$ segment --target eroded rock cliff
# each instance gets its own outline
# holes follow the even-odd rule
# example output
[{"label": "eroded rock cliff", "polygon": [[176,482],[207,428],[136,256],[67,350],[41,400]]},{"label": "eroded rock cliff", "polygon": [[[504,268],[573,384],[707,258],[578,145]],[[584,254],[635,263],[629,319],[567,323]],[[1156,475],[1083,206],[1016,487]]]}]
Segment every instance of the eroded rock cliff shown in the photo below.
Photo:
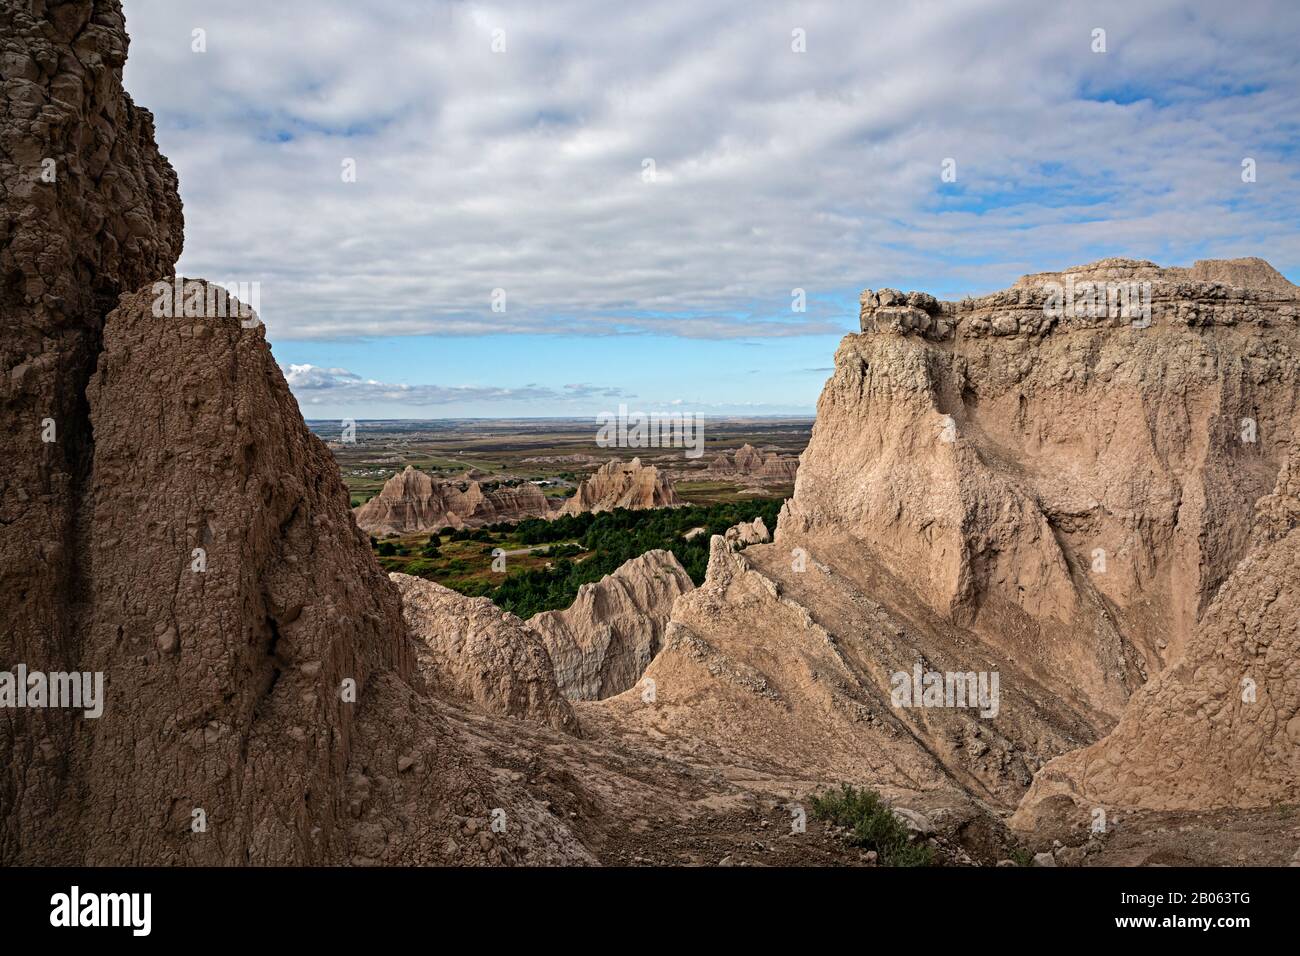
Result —
[{"label": "eroded rock cliff", "polygon": [[573,603],[567,609],[540,613],[529,619],[528,626],[540,634],[550,654],[561,690],[570,699],[599,700],[632,688],[659,650],[667,621],[676,599],[694,587],[689,576],[671,552],[656,549],[628,561],[598,582],[582,585]]},{"label": "eroded rock cliff", "polygon": [[633,510],[675,506],[681,503],[671,480],[660,473],[656,467],[643,465],[638,457],[628,463],[612,460],[601,466],[580,484],[575,495],[566,501],[559,514],[609,511],[618,508]]},{"label": "eroded rock cliff", "polygon": [[[151,121],[120,89],[127,35],[116,0],[58,3],[0,4],[3,83],[3,239],[4,404],[18,426],[5,439],[2,664],[31,671],[99,674],[105,691],[101,715],[57,707],[7,707],[0,723],[0,864],[182,864],[586,862],[592,857],[564,826],[516,784],[496,778],[444,704],[426,694],[394,588],[379,571],[352,519],[338,471],[325,447],[308,432],[257,322],[217,313],[182,318],[158,309],[153,280],[170,279],[180,244],[180,209],[172,171],[153,144]],[[490,839],[474,839],[494,810],[509,807],[511,826]],[[207,285],[189,284],[206,301]]]},{"label": "eroded rock cliff", "polygon": [[[1258,260],[1169,269],[1130,260],[1107,260],[1074,270],[1027,277],[1010,290],[954,304],[890,290],[863,294],[862,333],[844,339],[774,544],[753,543],[740,552],[716,538],[706,583],[676,602],[662,651],[644,674],[655,694],[627,693],[579,711],[602,735],[650,739],[753,772],[854,779],[908,790],[963,792],[1013,807],[1045,760],[1094,741],[1123,719],[1107,741],[1052,762],[1034,791],[1158,807],[1232,806],[1296,791],[1294,734],[1297,693],[1287,556],[1295,507],[1288,495],[1300,388],[1297,291]],[[986,714],[939,698],[933,706],[895,700],[913,670],[923,674],[999,677],[1000,704]],[[1238,700],[1247,676],[1264,704],[1252,709]],[[1264,513],[1276,542],[1251,543]]]},{"label": "eroded rock cliff", "polygon": [[440,481],[410,466],[388,480],[374,498],[355,509],[356,524],[366,532],[374,535],[419,533],[439,530],[444,527],[475,527],[500,521],[513,522],[529,517],[546,517],[552,510],[549,502],[539,487],[531,483],[486,485],[478,480]]},{"label": "eroded rock cliff", "polygon": [[430,686],[446,698],[460,700],[486,713],[535,720],[572,734],[578,731],[577,719],[559,687],[545,641],[517,617],[501,610],[486,598],[471,598],[421,578],[397,573],[390,575],[402,595],[402,614],[419,645],[420,666]]}]

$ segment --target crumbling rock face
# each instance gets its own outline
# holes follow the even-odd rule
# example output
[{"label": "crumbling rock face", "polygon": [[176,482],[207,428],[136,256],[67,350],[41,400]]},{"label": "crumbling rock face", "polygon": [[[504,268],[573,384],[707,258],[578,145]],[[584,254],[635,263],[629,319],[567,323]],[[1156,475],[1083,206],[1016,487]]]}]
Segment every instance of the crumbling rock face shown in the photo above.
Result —
[{"label": "crumbling rock face", "polygon": [[550,504],[539,487],[527,482],[514,486],[486,487],[477,480],[437,481],[427,474],[409,466],[388,480],[374,498],[355,509],[357,525],[368,533],[377,535],[418,533],[438,530],[444,527],[475,527],[500,521],[517,521],[523,518],[548,516],[551,512]]},{"label": "crumbling rock face", "polygon": [[[1027,278],[1011,290],[957,304],[890,290],[864,294],[863,333],[843,340],[773,545],[715,539],[706,583],[676,602],[661,652],[643,676],[653,695],[632,691],[578,710],[594,734],[648,741],[747,773],[853,780],[910,790],[958,790],[1013,807],[1045,760],[1092,742],[1112,729],[1133,693],[1151,678],[1108,743],[1059,759],[1035,789],[1139,800],[1149,806],[1241,805],[1244,793],[1268,800],[1294,786],[1294,610],[1285,554],[1252,550],[1252,529],[1267,515],[1277,549],[1288,548],[1297,505],[1279,489],[1293,488],[1300,364],[1295,288],[1226,286],[1197,276],[1260,276],[1258,266],[1170,270],[1129,260],[1108,260],[1077,270]],[[968,707],[899,705],[892,681],[916,668],[926,673],[998,675],[1002,701],[987,717]],[[1150,315],[1107,317],[1049,305],[1075,284],[1100,283],[1107,306],[1111,284],[1151,283],[1137,293]],[[1266,705],[1254,711],[1227,698],[1249,671]],[[1261,572],[1243,580],[1243,560]],[[1168,722],[1178,710],[1201,717]]]},{"label": "crumbling rock face", "polygon": [[632,688],[660,648],[664,630],[676,598],[694,588],[689,576],[671,552],[655,549],[630,560],[599,581],[582,585],[573,603],[565,610],[542,612],[530,618],[527,625],[539,633],[550,654],[559,687],[568,698],[578,700],[599,700]]},{"label": "crumbling rock face", "polygon": [[1237,564],[1205,614],[1181,661],[1158,675],[1134,695],[1115,730],[1093,746],[1064,755],[1041,769],[1012,824],[1032,829],[1050,803],[1063,797],[1086,813],[1092,807],[1172,810],[1260,806],[1293,802],[1300,791],[1300,569],[1300,448],[1295,448],[1280,475],[1274,492],[1259,501],[1254,543],[1246,556]]},{"label": "crumbling rock face", "polygon": [[[1013,805],[1028,785],[1042,754],[1059,754],[1095,738],[1090,726],[1012,667],[1008,669],[980,647],[961,647],[962,636],[903,598],[905,586],[877,564],[865,564],[842,542],[821,541],[818,552],[792,564],[790,553],[769,543],[735,551],[722,535],[713,536],[706,582],[676,601],[661,650],[634,688],[609,700],[578,706],[584,724],[596,738],[658,746],[676,759],[727,769],[732,776],[760,780],[852,782],[961,802],[971,793],[997,804]],[[996,714],[982,718],[976,709],[894,707],[890,694],[894,673],[910,671],[920,661],[927,670],[1002,671],[1003,688]]]},{"label": "crumbling rock face", "polygon": [[[0,667],[102,673],[106,700],[97,720],[77,709],[7,708],[0,719],[0,864],[201,864],[587,862],[592,857],[566,828],[518,786],[496,780],[443,706],[425,695],[394,589],[380,573],[352,520],[337,468],[325,448],[307,430],[257,324],[216,316],[176,318],[156,314],[153,281],[170,278],[182,237],[175,176],[152,142],[152,122],[120,89],[127,37],[116,0],[0,4],[0,76],[4,84],[0,194],[5,213],[0,241],[0,318],[4,323],[2,396],[8,421],[32,424],[6,431],[0,599],[8,626],[0,637]],[[501,807],[510,807],[510,831],[498,839],[467,839]]]},{"label": "crumbling rock face", "polygon": [[[175,173],[153,143],[153,116],[133,104],[120,85],[127,44],[119,3],[0,3],[0,271],[0,406],[6,426],[0,439],[4,471],[0,483],[0,616],[0,666],[49,671],[71,670],[78,660],[87,591],[86,542],[92,439],[84,391],[95,364],[103,322],[121,292],[170,273],[182,245],[182,217]],[[76,837],[66,832],[76,789],[68,789],[64,763],[81,720],[59,710],[32,710],[0,722],[0,861],[43,858],[52,862],[74,859]]]},{"label": "crumbling rock face", "polygon": [[772,540],[763,518],[759,516],[749,522],[742,522],[728,529],[724,535],[724,539],[734,548],[740,548],[748,545],[764,543]]},{"label": "crumbling rock face", "polygon": [[[1129,260],[1104,260],[1075,270],[1027,277],[1010,290],[954,304],[888,290],[863,294],[863,335],[846,338],[819,407],[813,446],[804,456],[795,493],[780,529],[813,535],[834,529],[860,539],[892,566],[915,568],[917,590],[929,606],[1030,666],[1037,677],[1087,706],[1116,717],[1131,691],[1181,654],[1189,634],[1246,546],[1254,502],[1272,487],[1297,421],[1300,300],[1295,291],[1233,287],[1193,280],[1186,272]],[[1137,288],[1150,314],[1112,314],[1110,292]],[[1061,301],[1064,289],[1074,289],[1081,300]]]},{"label": "crumbling rock face", "polygon": [[[338,840],[338,806],[330,804],[330,788],[345,770],[351,744],[352,706],[342,698],[345,679],[362,691],[376,670],[409,677],[414,660],[403,634],[397,595],[368,557],[365,539],[351,522],[336,466],[325,448],[307,431],[258,327],[247,329],[234,319],[165,320],[152,315],[153,292],[148,289],[124,297],[105,325],[103,351],[89,389],[94,445],[90,552],[92,607],[82,649],[82,667],[108,675],[107,716],[91,724],[85,776],[90,792],[115,795],[103,809],[110,814],[90,851],[91,862],[160,859],[223,862],[218,847],[226,840],[272,860],[291,860],[314,843],[321,849]],[[190,814],[201,807],[224,841],[192,839]]]},{"label": "crumbling rock face", "polygon": [[580,484],[575,495],[564,504],[558,513],[572,515],[587,512],[602,512],[622,508],[633,510],[678,506],[681,502],[671,480],[662,474],[653,466],[643,466],[638,457],[626,464],[616,459],[606,463]]},{"label": "crumbling rock face", "polygon": [[487,713],[538,721],[569,733],[578,733],[577,718],[557,684],[555,670],[543,639],[515,616],[498,608],[487,598],[470,598],[435,583],[409,575],[395,573],[390,576],[402,594],[402,614],[420,646],[420,667],[429,685],[443,697],[459,700]]}]

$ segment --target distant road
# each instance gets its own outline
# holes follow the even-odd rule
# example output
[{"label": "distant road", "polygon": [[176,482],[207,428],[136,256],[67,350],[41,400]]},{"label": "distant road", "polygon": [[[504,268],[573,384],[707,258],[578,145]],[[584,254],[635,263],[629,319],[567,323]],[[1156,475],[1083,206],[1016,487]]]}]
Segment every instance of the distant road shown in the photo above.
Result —
[{"label": "distant road", "polygon": [[576,545],[580,543],[575,540],[573,541],[548,543],[536,546],[506,551],[503,553],[507,556],[514,556],[524,554],[529,554],[538,551],[572,544]]}]

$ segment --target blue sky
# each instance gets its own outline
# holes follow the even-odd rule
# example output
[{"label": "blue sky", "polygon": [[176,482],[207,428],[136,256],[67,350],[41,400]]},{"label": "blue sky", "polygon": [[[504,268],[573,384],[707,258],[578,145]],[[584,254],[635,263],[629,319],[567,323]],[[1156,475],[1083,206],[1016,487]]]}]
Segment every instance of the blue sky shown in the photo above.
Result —
[{"label": "blue sky", "polygon": [[[1286,1],[1043,4],[1037,0],[864,3],[643,2],[447,3],[423,1],[124,0],[131,48],[124,81],[139,104],[155,112],[160,145],[179,171],[186,218],[184,275],[257,284],[268,337],[307,418],[591,415],[619,404],[723,414],[811,413],[841,335],[856,330],[857,292],[886,285],[955,297],[1003,288],[1022,275],[1120,254],[1180,266],[1202,257],[1258,255],[1299,279],[1300,6]],[[1255,182],[1242,182],[1243,159],[1255,160]],[[807,311],[792,311],[793,290],[805,291]],[[945,160],[955,163],[956,182],[941,178]]]}]

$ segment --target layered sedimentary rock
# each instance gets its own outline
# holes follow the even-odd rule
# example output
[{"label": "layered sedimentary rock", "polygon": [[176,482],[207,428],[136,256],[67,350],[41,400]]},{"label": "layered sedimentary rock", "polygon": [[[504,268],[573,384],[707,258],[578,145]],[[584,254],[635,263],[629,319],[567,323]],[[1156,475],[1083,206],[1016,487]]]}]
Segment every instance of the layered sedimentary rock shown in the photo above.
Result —
[{"label": "layered sedimentary rock", "polygon": [[355,509],[357,525],[370,534],[407,534],[438,530],[444,527],[475,527],[500,521],[513,522],[529,517],[544,517],[551,513],[550,503],[539,487],[527,481],[513,486],[503,484],[490,486],[476,480],[439,481],[409,465],[389,479],[374,498]]},{"label": "layered sedimentary rock", "polygon": [[402,596],[402,612],[412,634],[420,644],[419,657],[421,669],[430,687],[444,697],[463,701],[486,713],[538,721],[569,733],[577,733],[577,718],[558,685],[546,643],[517,617],[496,607],[488,598],[469,598],[433,582],[405,574],[391,574]]},{"label": "layered sedimentary rock", "polygon": [[798,467],[798,458],[781,455],[774,451],[765,456],[751,445],[747,443],[737,450],[730,459],[724,454],[717,455],[709,467],[709,472],[720,476],[741,477],[750,477],[766,482],[789,482],[795,479]]},{"label": "layered sedimentary rock", "polygon": [[691,579],[671,552],[655,549],[630,560],[599,581],[582,585],[573,603],[565,610],[542,612],[529,619],[528,626],[539,633],[548,650],[560,688],[569,699],[599,700],[632,688],[660,648],[664,630],[676,598],[692,589]]},{"label": "layered sedimentary rock", "polygon": [[[662,651],[644,675],[655,687],[654,703],[623,693],[591,717],[601,733],[689,743],[691,754],[767,773],[805,773],[913,789],[957,788],[1012,807],[1044,760],[1096,740],[1112,728],[1132,694],[1154,675],[1108,743],[1059,760],[1040,788],[1142,800],[1149,806],[1243,805],[1246,798],[1274,799],[1295,781],[1290,745],[1297,700],[1293,642],[1279,628],[1295,616],[1283,550],[1293,531],[1259,552],[1250,535],[1260,513],[1291,515],[1281,468],[1293,451],[1300,391],[1300,298],[1259,263],[1201,263],[1186,271],[1128,260],[1107,260],[1072,271],[1027,277],[1010,290],[956,304],[888,290],[863,294],[862,333],[843,340],[774,543],[739,550],[716,538],[706,583],[676,602]],[[935,706],[895,699],[909,673],[999,678],[1000,703],[988,717],[940,698]],[[1254,710],[1234,702],[1240,681],[1255,672],[1256,693],[1269,704]],[[1264,287],[1226,285],[1210,276],[1248,282],[1262,275]]]},{"label": "layered sedimentary rock", "polygon": [[642,465],[639,458],[634,458],[629,464],[614,459],[599,468],[580,484],[574,496],[566,501],[559,513],[572,515],[587,512],[602,512],[622,508],[633,510],[678,506],[681,502],[670,479],[653,466]]},{"label": "layered sedimentary rock", "polygon": [[[181,317],[160,310],[152,280],[170,278],[181,240],[174,174],[153,145],[148,114],[135,108],[120,88],[126,36],[117,2],[46,3],[0,6],[4,98],[3,291],[5,410],[32,427],[9,430],[5,487],[3,666],[103,675],[102,716],[53,707],[6,710],[0,722],[0,864],[414,863],[590,860],[586,850],[534,800],[475,760],[439,702],[425,694],[394,589],[375,565],[328,451],[308,432],[257,323],[220,315]],[[511,807],[511,830],[496,840],[456,842],[467,819],[485,820],[498,807]],[[39,156],[53,159],[54,178],[41,181]]]},{"label": "layered sedimentary rock", "polygon": [[[916,567],[930,606],[1032,665],[1043,681],[1067,674],[1090,705],[1115,716],[1130,691],[1181,653],[1191,629],[1245,547],[1254,502],[1270,489],[1292,435],[1297,404],[1295,345],[1298,303],[1294,292],[1240,288],[1191,280],[1186,272],[1129,260],[1107,260],[1068,272],[1030,276],[1005,292],[952,304],[890,290],[863,294],[863,334],[843,342],[817,425],[837,454],[806,456],[787,524],[789,529],[852,528],[895,567]],[[842,410],[864,405],[886,427],[857,431]],[[1143,306],[1126,313],[1117,292],[1139,296]]]},{"label": "layered sedimentary rock", "polygon": [[[1027,680],[1014,678],[995,657],[979,647],[961,647],[959,636],[902,600],[905,585],[880,567],[862,564],[859,553],[828,543],[812,556],[793,555],[774,545],[753,545],[737,552],[720,534],[712,538],[706,582],[676,601],[660,651],[633,690],[578,711],[597,738],[646,743],[677,759],[726,768],[731,776],[774,781],[865,782],[891,791],[930,792],[960,803],[971,794],[1009,806],[1024,792],[1043,754],[1059,754],[1094,739],[1090,725]],[[982,716],[976,698],[969,708],[895,708],[891,696],[894,673],[910,674],[920,661],[928,671],[1003,672],[1000,694]]]},{"label": "layered sedimentary rock", "polygon": [[1096,744],[1051,761],[1038,775],[1012,823],[1029,828],[1042,818],[1047,805],[1064,797],[1077,808],[1076,816],[1088,817],[1093,807],[1171,810],[1261,806],[1294,802],[1300,791],[1300,558],[1300,448],[1293,449],[1272,493],[1257,502],[1254,540],[1214,598],[1191,639],[1183,658],[1135,693],[1116,729]]}]

